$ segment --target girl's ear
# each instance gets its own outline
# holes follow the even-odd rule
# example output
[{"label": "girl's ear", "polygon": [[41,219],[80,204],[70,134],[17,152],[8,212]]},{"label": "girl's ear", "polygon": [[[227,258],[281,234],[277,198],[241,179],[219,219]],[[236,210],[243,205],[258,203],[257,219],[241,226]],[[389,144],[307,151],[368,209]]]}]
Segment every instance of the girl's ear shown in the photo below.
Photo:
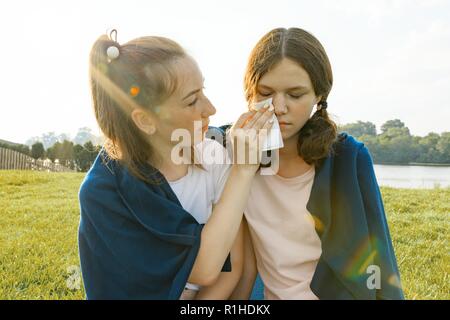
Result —
[{"label": "girl's ear", "polygon": [[153,135],[156,131],[156,124],[154,120],[150,114],[141,109],[136,109],[131,112],[131,118],[135,124],[141,131],[147,135]]}]

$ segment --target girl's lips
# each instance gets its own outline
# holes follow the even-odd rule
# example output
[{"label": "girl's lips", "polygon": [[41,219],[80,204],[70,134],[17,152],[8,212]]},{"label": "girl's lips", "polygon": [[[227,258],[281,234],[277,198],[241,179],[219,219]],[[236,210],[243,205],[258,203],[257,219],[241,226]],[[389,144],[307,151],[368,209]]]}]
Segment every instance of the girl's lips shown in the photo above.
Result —
[{"label": "girl's lips", "polygon": [[279,122],[279,126],[281,130],[286,129],[290,124],[286,122]]}]

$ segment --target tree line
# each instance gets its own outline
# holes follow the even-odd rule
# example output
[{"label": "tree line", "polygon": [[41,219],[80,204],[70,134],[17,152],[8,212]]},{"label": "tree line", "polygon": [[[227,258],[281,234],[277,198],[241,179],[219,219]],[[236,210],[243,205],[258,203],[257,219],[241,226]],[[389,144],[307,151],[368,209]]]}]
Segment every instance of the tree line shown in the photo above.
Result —
[{"label": "tree line", "polygon": [[444,132],[440,134],[434,133],[430,133],[423,137],[411,135],[409,130],[401,120],[397,119],[386,121],[381,127],[381,133],[377,133],[375,123],[359,121],[341,126],[338,130],[347,132],[366,145],[371,153],[374,163],[379,164],[450,164],[450,132]]},{"label": "tree line", "polygon": [[55,163],[55,161],[62,165],[75,170],[84,172],[88,170],[92,164],[101,148],[103,142],[103,138],[94,134],[89,127],[81,127],[72,139],[68,133],[57,134],[54,132],[46,132],[39,136],[32,137],[23,144],[12,143],[4,140],[0,140],[0,147],[11,149],[29,156],[35,159],[48,159]]},{"label": "tree line", "polygon": [[62,142],[57,141],[49,148],[45,149],[43,142],[36,142],[30,147],[27,145],[7,143],[8,142],[0,142],[0,147],[10,149],[27,155],[35,159],[50,159],[54,164],[57,160],[60,165],[82,172],[86,172],[90,167],[101,149],[100,145],[94,146],[90,140],[82,145],[73,143],[72,141],[65,140]]},{"label": "tree line", "polygon": [[[339,126],[339,132],[346,132],[365,144],[371,152],[374,163],[379,164],[450,164],[450,132],[445,132],[441,134],[431,133],[423,137],[411,135],[409,130],[401,120],[396,119],[385,122],[381,127],[381,132],[377,134],[376,125],[370,122],[359,121]],[[34,137],[27,141],[27,145],[11,143],[0,139],[0,147],[11,149],[25,154],[37,159],[50,159],[53,163],[57,160],[62,165],[78,171],[87,171],[92,164],[101,148],[102,138],[94,135],[89,128],[80,128],[74,140],[70,141],[66,135],[57,135],[51,132],[44,134],[40,137]]]}]

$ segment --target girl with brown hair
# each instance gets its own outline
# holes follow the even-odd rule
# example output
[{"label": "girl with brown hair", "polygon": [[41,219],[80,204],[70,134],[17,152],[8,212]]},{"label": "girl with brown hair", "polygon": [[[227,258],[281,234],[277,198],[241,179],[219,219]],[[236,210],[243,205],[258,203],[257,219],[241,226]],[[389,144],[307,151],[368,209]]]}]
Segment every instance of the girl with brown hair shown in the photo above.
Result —
[{"label": "girl with brown hair", "polygon": [[256,175],[253,181],[245,214],[246,221],[244,274],[232,298],[249,298],[258,271],[259,275],[252,298],[262,298],[262,285],[265,299],[402,299],[403,295],[395,256],[390,237],[381,196],[374,172],[372,160],[368,150],[362,143],[345,133],[338,134],[336,124],[329,118],[327,100],[333,84],[331,64],[323,47],[313,35],[299,28],[277,28],[262,37],[251,52],[244,80],[246,98],[249,103],[272,98],[283,139],[284,147],[274,154],[280,170],[272,175]]}]

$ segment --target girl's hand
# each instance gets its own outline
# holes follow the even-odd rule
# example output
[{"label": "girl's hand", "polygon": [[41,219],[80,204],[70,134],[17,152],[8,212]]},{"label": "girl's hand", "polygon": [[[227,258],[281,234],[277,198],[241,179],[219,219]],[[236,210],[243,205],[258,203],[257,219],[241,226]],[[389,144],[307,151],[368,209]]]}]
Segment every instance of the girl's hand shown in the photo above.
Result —
[{"label": "girl's hand", "polygon": [[261,158],[261,147],[267,135],[268,130],[273,126],[273,120],[274,108],[272,105],[268,105],[258,111],[252,111],[242,114],[236,122],[230,129],[230,136],[233,147],[233,162],[238,170],[255,174],[259,167]]}]

